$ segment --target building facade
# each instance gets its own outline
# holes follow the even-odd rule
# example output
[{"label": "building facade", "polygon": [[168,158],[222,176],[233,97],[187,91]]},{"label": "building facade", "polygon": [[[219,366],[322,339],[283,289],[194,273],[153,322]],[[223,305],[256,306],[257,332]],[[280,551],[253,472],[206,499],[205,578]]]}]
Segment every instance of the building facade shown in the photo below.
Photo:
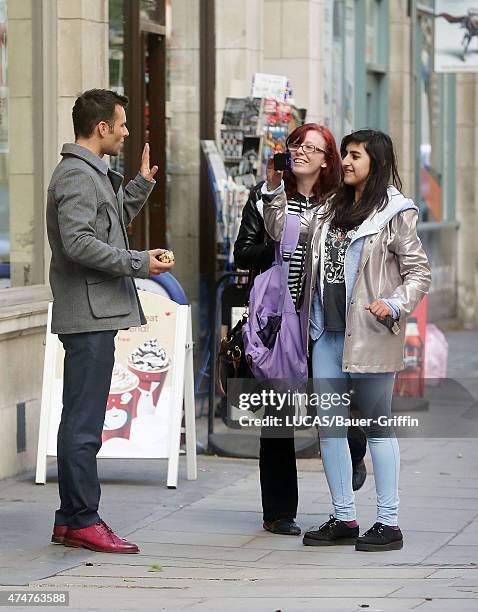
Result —
[{"label": "building facade", "polygon": [[197,339],[207,333],[207,318],[200,317],[200,305],[210,310],[214,271],[215,218],[200,150],[200,139],[218,136],[226,96],[248,97],[254,72],[286,74],[292,87],[296,106],[307,108],[307,120],[329,124],[338,141],[353,129],[371,127],[389,131],[396,145],[405,191],[420,205],[420,232],[432,260],[434,280],[429,311],[431,320],[457,318],[467,327],[478,326],[478,251],[475,243],[478,227],[478,77],[472,74],[437,74],[433,72],[433,0],[363,0],[83,0],[0,0],[0,364],[0,413],[4,426],[0,433],[0,478],[33,467],[36,455],[47,309],[51,296],[48,285],[49,252],[44,220],[47,185],[63,142],[72,141],[71,108],[78,93],[92,87],[110,87],[127,94],[131,101],[128,114],[131,135],[121,158],[110,161],[129,178],[136,173],[143,141],[150,140],[153,158],[160,166],[158,186],[148,208],[129,230],[134,248],[170,247],[177,253],[175,273],[191,300]]}]

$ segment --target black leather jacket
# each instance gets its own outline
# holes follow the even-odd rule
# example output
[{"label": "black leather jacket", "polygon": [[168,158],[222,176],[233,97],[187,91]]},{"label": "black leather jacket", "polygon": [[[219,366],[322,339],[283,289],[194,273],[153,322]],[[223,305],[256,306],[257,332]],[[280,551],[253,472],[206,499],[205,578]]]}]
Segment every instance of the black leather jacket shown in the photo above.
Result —
[{"label": "black leather jacket", "polygon": [[257,203],[261,198],[261,189],[263,180],[251,189],[248,200],[243,210],[241,223],[237,238],[234,247],[234,260],[237,268],[244,270],[253,270],[262,272],[268,269],[272,264],[274,260],[274,243],[265,230],[264,221],[262,216],[257,208]]}]

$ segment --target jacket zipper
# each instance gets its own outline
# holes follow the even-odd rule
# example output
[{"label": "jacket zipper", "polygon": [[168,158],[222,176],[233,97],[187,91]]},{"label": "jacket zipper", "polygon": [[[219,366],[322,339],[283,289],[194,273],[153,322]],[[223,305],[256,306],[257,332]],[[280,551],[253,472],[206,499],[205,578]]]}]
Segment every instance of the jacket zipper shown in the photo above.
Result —
[{"label": "jacket zipper", "polygon": [[[301,264],[300,271],[297,283],[296,292],[296,301],[295,306],[297,310],[297,304],[298,304],[300,300],[302,289],[302,279],[304,271],[305,255],[305,250],[303,247],[301,255]],[[305,196],[306,202],[306,211],[309,207],[309,197]],[[302,215],[302,202],[299,202],[299,215]]]}]

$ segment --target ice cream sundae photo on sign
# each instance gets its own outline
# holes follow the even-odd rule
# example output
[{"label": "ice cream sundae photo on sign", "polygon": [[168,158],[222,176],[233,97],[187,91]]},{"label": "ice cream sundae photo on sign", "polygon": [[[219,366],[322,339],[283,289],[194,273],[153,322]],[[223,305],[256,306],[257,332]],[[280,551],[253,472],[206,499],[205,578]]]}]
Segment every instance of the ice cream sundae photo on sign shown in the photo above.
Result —
[{"label": "ice cream sundae photo on sign", "polygon": [[142,344],[128,356],[128,368],[139,380],[138,388],[139,392],[139,399],[136,408],[135,416],[141,416],[147,414],[154,414],[169,370],[169,359],[165,349],[161,346],[156,338],[152,338]]}]

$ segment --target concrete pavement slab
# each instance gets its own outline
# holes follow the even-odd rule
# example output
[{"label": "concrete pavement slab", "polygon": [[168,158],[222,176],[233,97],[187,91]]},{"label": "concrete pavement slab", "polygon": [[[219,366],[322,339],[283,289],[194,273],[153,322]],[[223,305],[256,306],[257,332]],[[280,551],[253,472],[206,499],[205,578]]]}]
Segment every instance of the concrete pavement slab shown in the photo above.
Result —
[{"label": "concrete pavement slab", "polygon": [[[161,544],[145,542],[146,543],[139,542],[141,550],[139,556],[144,555],[159,558],[163,556],[191,559],[205,559],[228,560],[256,561],[268,554],[269,550],[264,550],[218,546],[178,544]],[[101,553],[96,554],[101,556]]]},{"label": "concrete pavement slab", "polygon": [[190,610],[200,612],[223,612],[227,610],[231,612],[243,612],[245,608],[249,612],[272,612],[276,611],[293,612],[315,611],[354,612],[363,612],[365,605],[367,612],[373,612],[395,610],[412,610],[422,602],[418,599],[394,602],[382,599],[367,598],[366,602],[356,597],[338,599],[334,598],[311,597],[289,598],[279,598],[273,595],[267,599],[249,598],[243,602],[242,606],[233,600],[223,598],[211,601],[198,603],[191,605]]},{"label": "concrete pavement slab", "polygon": [[478,520],[474,520],[462,530],[460,534],[452,539],[449,543],[451,545],[469,545],[478,546]]},{"label": "concrete pavement slab", "polygon": [[478,506],[476,499],[470,498],[458,498],[438,496],[431,496],[411,495],[407,489],[405,496],[402,495],[403,504],[406,504],[406,508],[415,511],[420,510],[427,515],[431,515],[438,507],[445,517],[449,509],[460,510],[476,510]]},{"label": "concrete pavement slab", "polygon": [[[239,599],[253,597],[266,597],[272,593],[278,597],[336,597],[339,592],[342,597],[376,598],[389,596],[401,588],[402,584],[399,580],[383,580],[379,581],[359,580],[302,579],[299,583],[287,583],[273,579],[239,579],[235,578],[211,579],[187,579],[163,578],[159,573],[146,577],[129,577],[125,578],[93,576],[89,577],[73,576],[56,576],[46,579],[42,584],[66,589],[72,587],[99,588],[111,586],[118,584],[135,585],[141,588],[175,589],[179,591],[177,595],[181,597],[183,593],[190,597],[190,592],[200,593],[202,597],[214,598],[220,596],[226,596]],[[431,585],[430,591],[439,589],[438,585]]]},{"label": "concrete pavement slab", "polygon": [[432,563],[440,565],[449,565],[454,564],[467,565],[478,565],[478,546],[447,545],[442,547],[435,552],[427,556],[424,560],[428,563]]},{"label": "concrete pavement slab", "polygon": [[452,533],[466,528],[477,515],[477,510],[467,510],[447,509],[446,512],[442,511],[432,511],[425,513],[417,513],[415,509],[409,507],[405,495],[401,506],[399,521],[401,529],[405,534],[411,531],[430,532]]},{"label": "concrete pavement slab", "polygon": [[194,509],[190,508],[185,508],[177,511],[173,516],[169,516],[163,519],[158,522],[158,528],[167,531],[187,531],[193,528],[204,533],[220,533],[242,535],[249,535],[253,536],[263,531],[262,526],[262,515],[261,511],[251,512]]},{"label": "concrete pavement slab", "polygon": [[463,587],[452,584],[450,580],[446,585],[436,583],[441,581],[435,580],[433,581],[421,581],[407,584],[390,595],[390,597],[408,598],[419,597],[435,599],[472,599],[478,602],[478,587]]},{"label": "concrete pavement slab", "polygon": [[[167,590],[160,590],[152,588],[139,589],[126,585],[123,587],[104,587],[92,590],[82,587],[69,589],[70,605],[66,608],[39,608],[43,611],[66,610],[70,612],[90,611],[135,612],[142,610],[166,611],[175,610],[189,610],[190,606],[201,601],[200,597],[192,597],[188,599],[178,599],[170,595]],[[32,608],[14,608],[25,612],[31,612]]]},{"label": "concrete pavement slab", "polygon": [[[203,596],[192,596],[186,592],[180,592],[180,598],[176,589],[137,588],[131,585],[117,588],[106,587],[93,590],[82,588],[70,588],[70,605],[67,612],[102,610],[126,611],[151,610],[160,611],[179,610],[191,610],[199,612],[245,612],[272,612],[279,610],[286,612],[322,611],[347,612],[363,611],[365,605],[368,612],[396,610],[411,610],[422,603],[422,599],[394,599],[350,597],[346,598],[302,597],[279,597],[272,593],[265,597],[248,597],[240,600],[220,593],[214,598],[207,598]],[[21,608],[26,612],[32,608]]]},{"label": "concrete pavement slab", "polygon": [[[238,572],[243,571],[235,567],[230,568],[226,567],[210,568],[212,567],[167,567],[162,564],[153,563],[144,565],[128,566],[128,578],[151,578],[160,577],[163,579],[182,579],[186,580],[193,579],[213,580],[238,578]],[[67,580],[73,577],[124,577],[125,573],[123,565],[114,565],[96,564],[92,566],[88,566],[82,565],[63,572],[56,577]]]},{"label": "concrete pavement slab", "polygon": [[470,580],[472,584],[478,583],[478,566],[469,568],[459,567],[440,569],[436,570],[428,576],[430,579],[439,578],[461,579]]},{"label": "concrete pavement slab", "polygon": [[386,566],[420,563],[424,555],[402,551],[394,551],[375,554],[361,553],[344,552],[339,548],[334,548],[333,552],[328,550],[324,553],[320,547],[304,547],[304,549],[296,552],[292,551],[273,551],[260,561],[281,564],[288,562],[297,565],[311,565],[341,567]]},{"label": "concrete pavement slab", "polygon": [[[327,561],[329,555],[333,556],[340,555],[344,559],[344,563],[348,563],[351,557],[359,557],[366,566],[376,555],[385,561],[401,563],[405,562],[418,563],[423,560],[433,551],[437,551],[450,540],[452,534],[433,532],[426,532],[410,531],[405,534],[405,540],[404,549],[397,551],[382,552],[377,554],[354,551],[355,547],[350,545],[334,546],[321,546],[315,547],[303,546],[301,541],[291,537],[287,540],[285,536],[279,537],[276,541],[276,536],[257,536],[242,548],[259,548],[263,549],[273,547],[273,551],[289,551],[293,554],[315,555],[322,565]],[[271,560],[271,555],[267,558]]]},{"label": "concrete pavement slab", "polygon": [[477,606],[476,600],[458,599],[451,599],[441,600],[436,598],[429,601],[424,601],[416,608],[420,611],[430,612],[476,612]]},{"label": "concrete pavement slab", "polygon": [[148,527],[136,531],[130,534],[137,541],[143,543],[175,544],[217,546],[232,547],[239,547],[247,543],[253,539],[252,535],[217,534],[213,533],[187,532],[164,532],[156,523]]},{"label": "concrete pavement slab", "polygon": [[[191,578],[216,579],[222,575],[229,578],[246,579],[273,579],[285,581],[297,579],[322,580],[326,578],[336,580],[346,581],[351,579],[358,580],[399,580],[408,579],[414,581],[430,577],[434,570],[430,568],[413,567],[407,568],[400,567],[352,568],[347,567],[338,569],[330,567],[304,566],[299,567],[290,565],[268,569],[257,567],[254,563],[254,567],[231,567],[227,566],[215,567],[201,563],[200,566],[171,566],[169,561],[162,562],[158,570],[154,564],[136,565],[128,565],[128,577],[151,577],[151,573],[160,572],[161,578]],[[61,572],[60,576],[124,576],[124,569],[122,565],[98,563],[89,566],[83,565]],[[463,578],[452,574],[441,577],[452,582]],[[464,580],[473,581],[465,576]]]}]

